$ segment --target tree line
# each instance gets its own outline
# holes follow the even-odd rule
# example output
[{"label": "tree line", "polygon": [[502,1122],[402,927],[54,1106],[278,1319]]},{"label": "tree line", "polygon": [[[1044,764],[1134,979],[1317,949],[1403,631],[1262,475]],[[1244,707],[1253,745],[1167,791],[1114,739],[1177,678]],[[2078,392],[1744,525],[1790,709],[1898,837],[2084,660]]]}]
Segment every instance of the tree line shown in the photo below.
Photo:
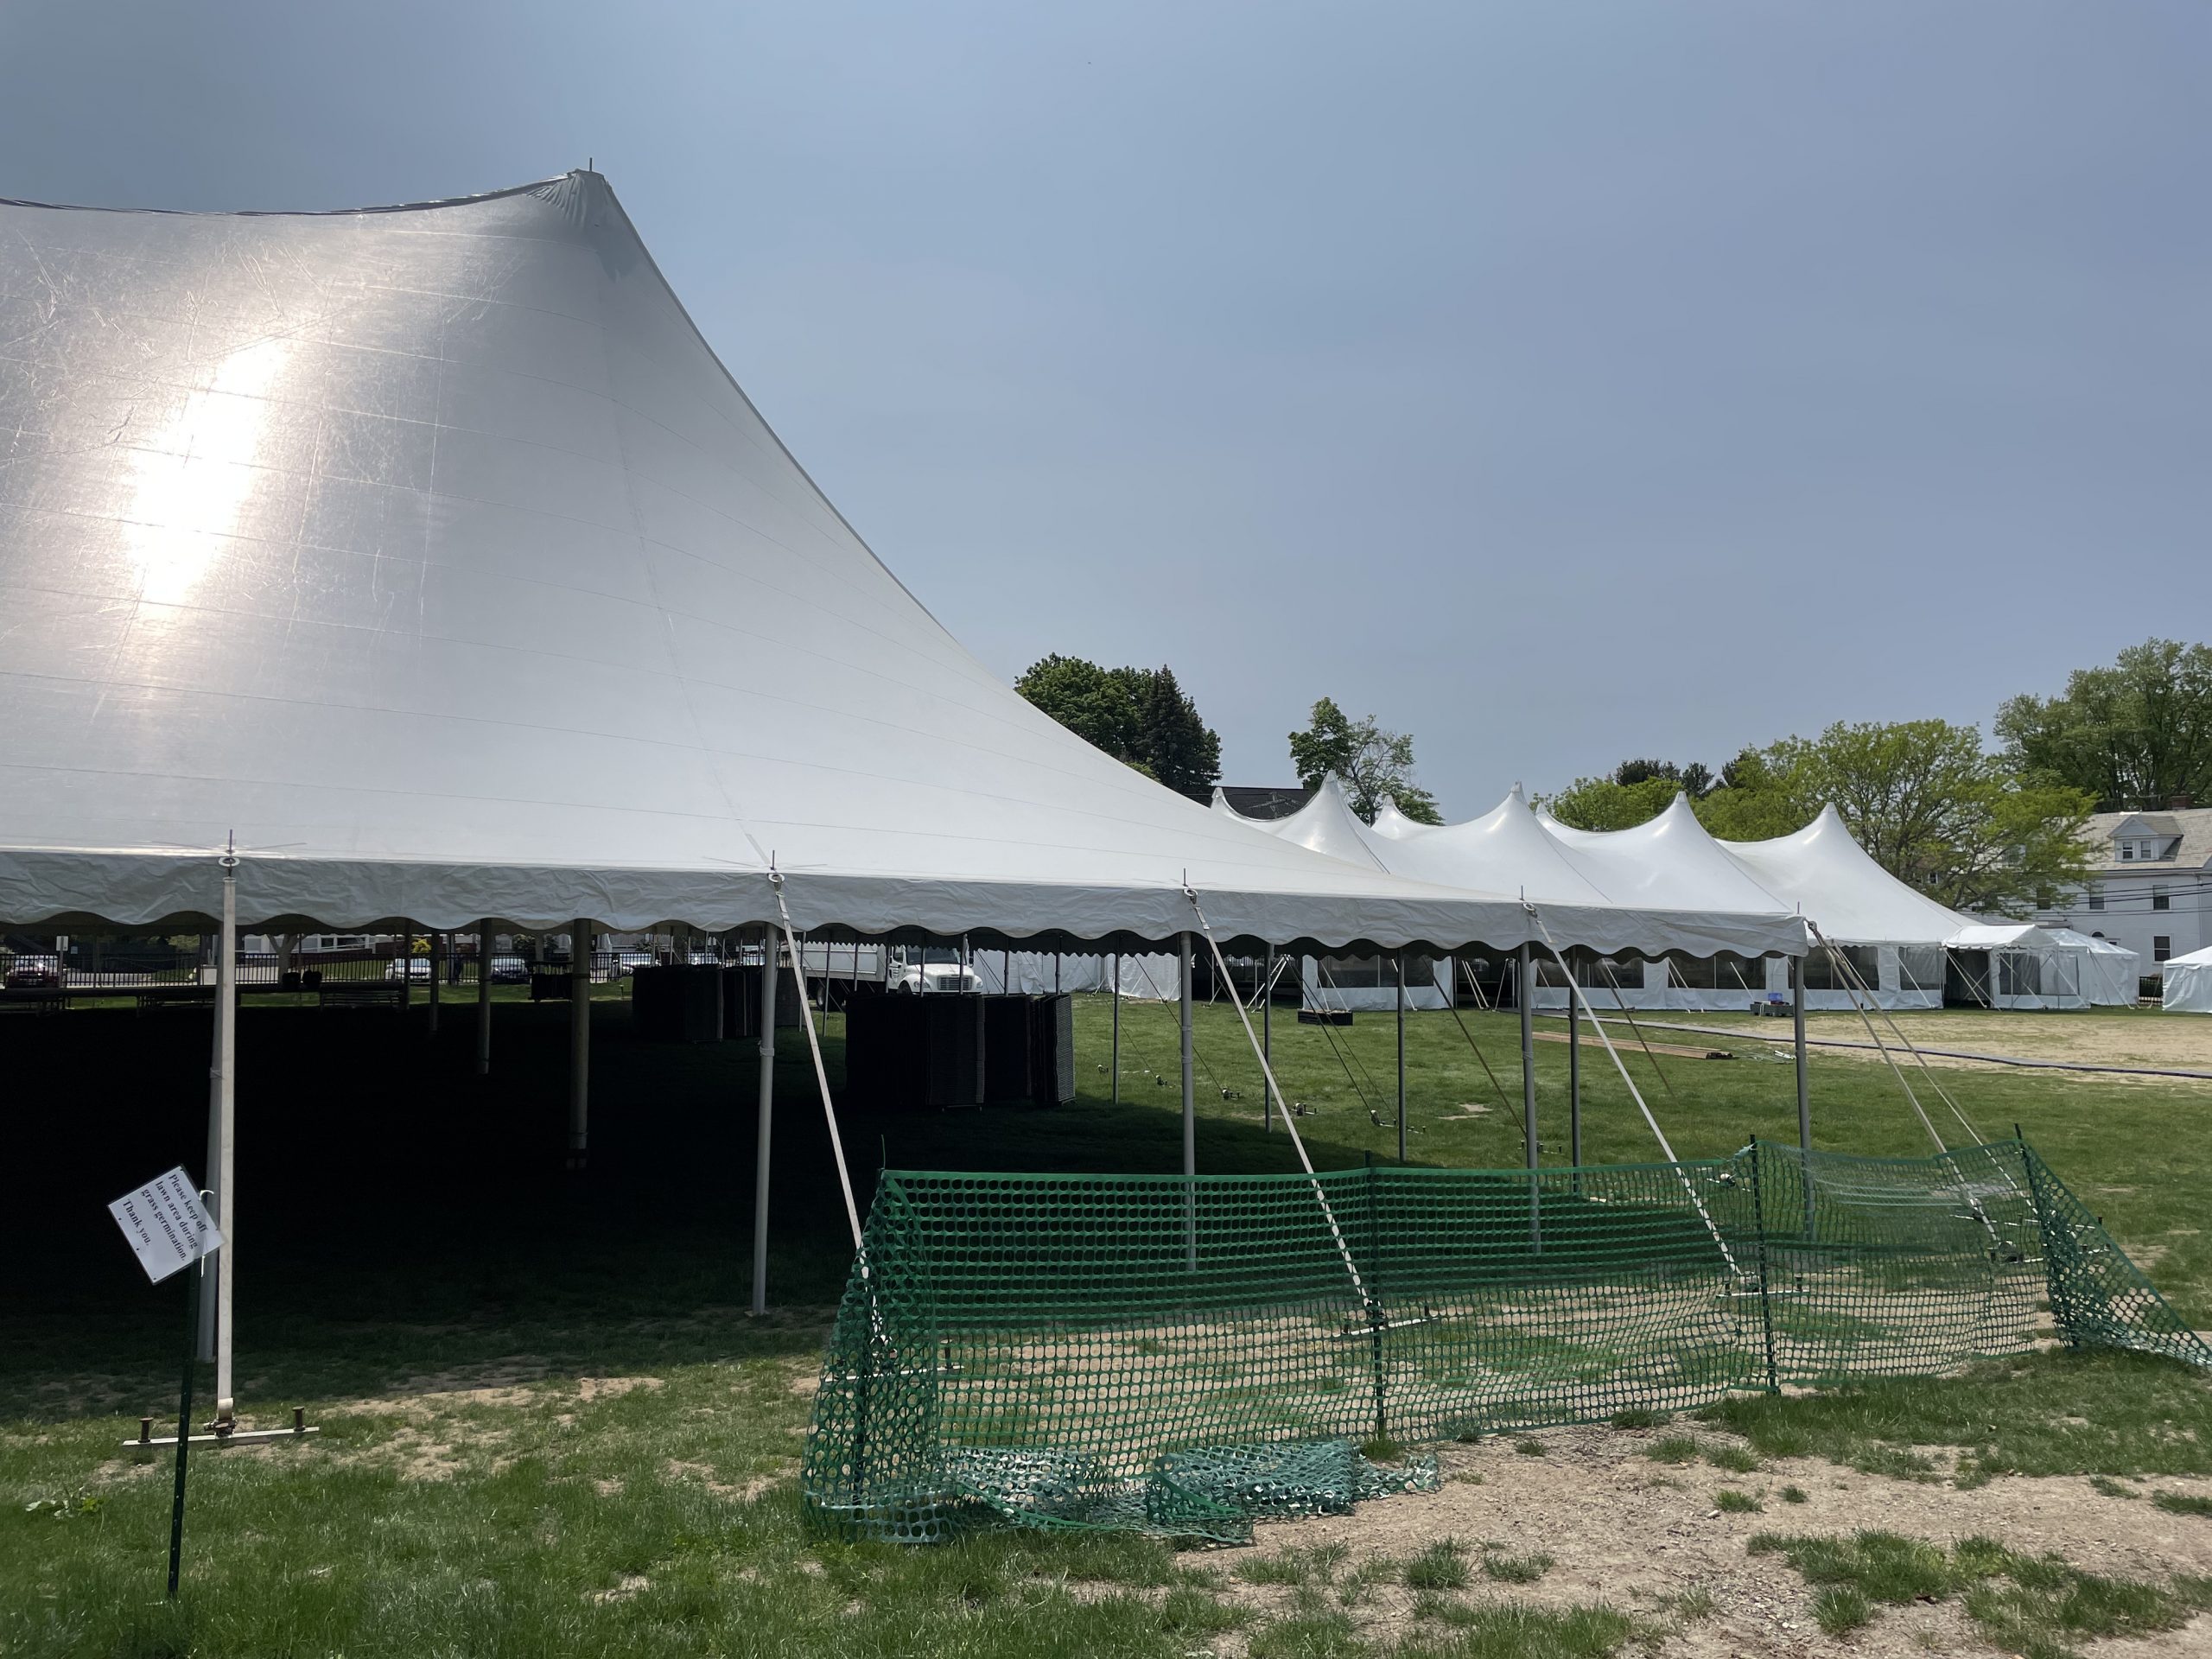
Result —
[{"label": "tree line", "polygon": [[[1703,763],[1637,758],[1538,800],[1564,823],[1584,830],[1618,830],[1647,821],[1683,794],[1705,827],[1724,840],[1761,840],[1799,830],[1832,804],[1867,853],[1897,877],[1954,908],[2005,912],[2045,906],[2086,876],[2095,854],[2082,833],[2091,813],[2212,804],[2212,647],[2156,639],[2120,652],[2113,664],[2075,671],[2057,696],[2017,695],[1997,710],[1993,749],[1977,728],[1937,720],[1831,725],[1814,738],[1792,736],[1742,749],[1716,772]],[[1219,777],[1219,741],[1168,669],[1108,668],[1055,654],[1033,664],[1015,683],[1023,696],[1099,748],[1193,799],[1206,801]],[[1442,823],[1436,800],[1416,779],[1413,734],[1385,729],[1372,714],[1354,719],[1325,696],[1311,706],[1306,726],[1288,734],[1290,761],[1308,789],[1334,772],[1358,816],[1371,823],[1386,797],[1417,822]]]}]

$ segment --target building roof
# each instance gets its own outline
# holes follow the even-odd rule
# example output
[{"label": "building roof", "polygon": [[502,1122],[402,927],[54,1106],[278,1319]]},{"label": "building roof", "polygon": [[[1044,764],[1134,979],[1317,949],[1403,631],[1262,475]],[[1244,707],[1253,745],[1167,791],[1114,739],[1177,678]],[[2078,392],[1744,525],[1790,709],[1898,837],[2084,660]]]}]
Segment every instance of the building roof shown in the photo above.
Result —
[{"label": "building roof", "polygon": [[[2093,868],[2100,873],[2119,874],[2154,874],[2163,870],[2212,868],[2212,808],[2193,808],[2151,812],[2120,811],[2092,815],[2082,833],[2096,855]],[[2179,842],[2175,855],[2163,860],[2121,861],[2113,855],[2113,841],[2125,829]]]},{"label": "building roof", "polygon": [[1268,821],[1288,817],[1301,809],[1314,794],[1314,790],[1302,785],[1276,786],[1219,785],[1219,793],[1237,814],[1248,819]]}]

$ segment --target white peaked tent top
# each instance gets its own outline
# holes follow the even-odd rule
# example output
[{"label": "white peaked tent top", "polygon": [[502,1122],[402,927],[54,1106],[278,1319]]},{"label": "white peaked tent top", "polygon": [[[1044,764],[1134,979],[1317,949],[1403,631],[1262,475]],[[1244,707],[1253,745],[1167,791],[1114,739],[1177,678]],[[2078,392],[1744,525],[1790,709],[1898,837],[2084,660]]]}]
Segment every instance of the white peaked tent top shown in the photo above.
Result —
[{"label": "white peaked tent top", "polygon": [[1588,876],[1575,856],[1548,835],[1533,813],[1518,784],[1503,800],[1488,814],[1463,823],[1430,829],[1429,833],[1394,842],[1389,850],[1392,868],[1426,880],[1451,881],[1521,893],[1535,902],[1606,906],[1618,902]]},{"label": "white peaked tent top", "polygon": [[1833,805],[1825,807],[1813,823],[1789,835],[1764,841],[1716,843],[1766,890],[1797,907],[1831,939],[1840,943],[1942,944],[1977,923],[1923,895],[1888,872],[1859,845]]},{"label": "white peaked tent top", "polygon": [[1580,858],[1598,885],[1616,902],[1692,908],[1789,910],[1792,904],[1770,891],[1733,860],[1698,820],[1687,796],[1677,794],[1665,810],[1646,823],[1618,831],[1593,832],[1573,830],[1548,817],[1542,827]]},{"label": "white peaked tent top", "polygon": [[1371,833],[1351,810],[1339,779],[1329,772],[1298,810],[1274,820],[1245,819],[1234,812],[1221,791],[1215,791],[1218,809],[1281,840],[1358,866],[1378,870],[1387,868],[1370,843]]},{"label": "white peaked tent top", "polygon": [[621,929],[674,918],[716,930],[777,916],[771,861],[798,927],[1162,938],[1192,924],[1186,878],[1218,932],[1338,943],[1518,943],[1530,925],[1516,901],[1420,887],[1230,824],[1073,738],[986,670],[891,575],[786,452],[692,325],[602,178],[582,172],[466,200],[320,214],[175,214],[0,203],[0,919],[134,927],[208,916],[219,904],[218,850],[236,833],[242,923],[465,927],[486,915],[537,927],[580,915]]},{"label": "white peaked tent top", "polygon": [[2109,938],[2082,933],[2075,930],[2062,927],[2046,927],[2043,931],[2052,942],[2067,948],[2086,950],[2095,955],[2116,957],[2124,957],[2133,961],[2139,961],[2139,953]]},{"label": "white peaked tent top", "polygon": [[[1618,899],[1588,877],[1574,851],[1563,846],[1540,824],[1517,785],[1500,806],[1481,818],[1452,826],[1423,826],[1421,834],[1395,840],[1359,822],[1337,779],[1329,775],[1300,811],[1274,821],[1240,820],[1251,827],[1357,864],[1379,868],[1440,887],[1516,893],[1548,917],[1574,917],[1571,935],[1556,920],[1547,923],[1553,942],[1607,950],[1661,951],[1678,949],[1702,957],[1726,950],[1748,954],[1802,951],[1802,925],[1771,899],[1734,905]],[[1217,796],[1217,809],[1234,814]]]},{"label": "white peaked tent top", "polygon": [[1391,840],[1414,839],[1441,826],[1422,823],[1410,818],[1401,810],[1394,797],[1386,795],[1381,798],[1376,819],[1371,828],[1374,833]]}]

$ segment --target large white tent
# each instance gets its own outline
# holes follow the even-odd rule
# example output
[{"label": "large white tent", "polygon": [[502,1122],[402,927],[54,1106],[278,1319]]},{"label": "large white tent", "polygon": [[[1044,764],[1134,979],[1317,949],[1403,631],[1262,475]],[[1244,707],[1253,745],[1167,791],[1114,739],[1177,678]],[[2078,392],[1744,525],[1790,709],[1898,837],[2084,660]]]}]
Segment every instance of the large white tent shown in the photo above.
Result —
[{"label": "large white tent", "polygon": [[[234,1238],[229,1154],[238,931],[475,930],[489,919],[542,931],[762,928],[1109,948],[1175,940],[1186,987],[1192,931],[1338,949],[1579,939],[1621,918],[1405,880],[1229,823],[1073,738],[970,656],[874,555],[777,439],[692,324],[602,177],[587,171],[467,200],[326,213],[188,214],[0,204],[0,922],[60,931],[213,928],[221,938],[209,1163],[224,1237]],[[571,1022],[571,1147],[582,1154],[590,1021],[581,997]],[[1799,949],[1795,923],[1781,915],[1726,925],[1772,950]],[[772,1047],[762,1045],[759,1226],[764,1229]],[[226,1311],[218,1409],[229,1409]]]},{"label": "large white tent", "polygon": [[2212,1014],[2212,946],[2170,960],[2163,964],[2162,1005],[2165,1010]]}]

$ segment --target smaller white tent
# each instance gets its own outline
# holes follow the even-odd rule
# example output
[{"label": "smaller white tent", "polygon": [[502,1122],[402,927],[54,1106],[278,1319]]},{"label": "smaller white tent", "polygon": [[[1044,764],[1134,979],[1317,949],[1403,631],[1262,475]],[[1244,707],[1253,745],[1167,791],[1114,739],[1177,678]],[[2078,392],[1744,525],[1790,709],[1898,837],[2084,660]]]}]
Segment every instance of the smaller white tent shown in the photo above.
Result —
[{"label": "smaller white tent", "polygon": [[2170,960],[2164,964],[2163,1005],[2165,1010],[2212,1014],[2212,946]]},{"label": "smaller white tent", "polygon": [[2110,939],[2064,928],[2049,928],[2044,931],[2061,948],[2080,953],[2079,976],[2082,992],[2092,1006],[2134,1007],[2139,1000],[2140,954]]}]

